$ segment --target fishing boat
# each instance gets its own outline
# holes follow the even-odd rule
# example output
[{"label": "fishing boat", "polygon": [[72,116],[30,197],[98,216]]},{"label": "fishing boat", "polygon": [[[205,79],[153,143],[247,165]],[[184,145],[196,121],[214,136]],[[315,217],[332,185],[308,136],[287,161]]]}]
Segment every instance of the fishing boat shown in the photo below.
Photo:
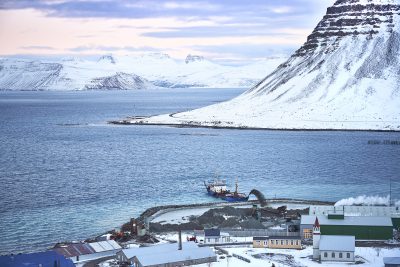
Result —
[{"label": "fishing boat", "polygon": [[231,202],[241,202],[248,201],[249,197],[246,194],[238,192],[238,183],[236,179],[235,191],[233,192],[227,189],[226,182],[225,180],[215,180],[213,181],[209,181],[208,183],[204,182],[205,185],[207,190],[208,194],[214,197],[220,198],[226,201]]}]

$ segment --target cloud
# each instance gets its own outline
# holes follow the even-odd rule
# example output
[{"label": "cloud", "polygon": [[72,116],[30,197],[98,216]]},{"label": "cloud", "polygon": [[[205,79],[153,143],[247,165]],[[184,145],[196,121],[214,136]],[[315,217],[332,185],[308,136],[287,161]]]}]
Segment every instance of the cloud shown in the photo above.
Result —
[{"label": "cloud", "polygon": [[21,49],[28,50],[54,50],[55,48],[47,46],[39,46],[33,45],[31,46],[24,46],[20,47]]},{"label": "cloud", "polygon": [[75,52],[79,52],[100,51],[110,52],[121,51],[134,52],[147,51],[145,52],[154,51],[159,51],[159,49],[153,47],[147,46],[138,47],[130,46],[120,46],[122,47],[114,46],[100,46],[93,45],[89,46],[80,46],[68,49],[70,50],[68,51]]},{"label": "cloud", "polygon": [[183,57],[189,53],[201,52],[235,58],[254,58],[265,57],[269,53],[276,53],[275,47],[287,51],[297,48],[301,45],[323,15],[326,9],[335,0],[254,0],[250,1],[236,0],[140,0],[134,1],[122,0],[0,0],[0,38],[2,42],[0,54],[34,53],[51,54],[74,53],[89,54],[107,52],[123,53],[141,51],[162,51],[170,54],[174,57]]}]

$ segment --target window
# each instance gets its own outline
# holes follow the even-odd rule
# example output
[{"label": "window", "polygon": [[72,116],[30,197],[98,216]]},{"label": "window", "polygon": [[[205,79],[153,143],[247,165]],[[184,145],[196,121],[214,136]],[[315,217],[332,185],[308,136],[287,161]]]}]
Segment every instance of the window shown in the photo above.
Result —
[{"label": "window", "polygon": [[271,240],[271,244],[273,245],[274,244],[274,240]]},{"label": "window", "polygon": [[284,241],[282,239],[281,241],[281,245],[284,245]]},{"label": "window", "polygon": [[341,253],[339,253],[339,258],[343,258],[343,254]]},{"label": "window", "polygon": [[325,252],[324,255],[325,258],[329,257],[328,256],[327,252]]},{"label": "window", "polygon": [[303,234],[305,239],[309,239],[312,238],[313,234],[312,229],[303,229]]},{"label": "window", "polygon": [[287,241],[286,239],[286,245],[290,244],[289,243],[288,239]]},{"label": "window", "polygon": [[291,242],[292,247],[294,244],[292,239]]},{"label": "window", "polygon": [[347,253],[347,258],[350,258],[350,253]]},{"label": "window", "polygon": [[335,254],[336,253],[332,252],[332,258],[335,258]]}]

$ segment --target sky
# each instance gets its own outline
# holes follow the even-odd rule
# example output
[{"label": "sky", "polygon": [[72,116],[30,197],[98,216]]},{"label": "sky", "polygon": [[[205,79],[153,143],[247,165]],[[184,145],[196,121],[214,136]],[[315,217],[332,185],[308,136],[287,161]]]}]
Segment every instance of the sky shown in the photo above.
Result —
[{"label": "sky", "polygon": [[212,60],[222,62],[249,62],[281,54],[288,54],[300,47],[325,13],[327,7],[333,4],[335,0],[192,0],[140,0],[136,1],[122,0],[0,0],[0,56],[13,55],[75,55],[80,56],[108,54],[122,55],[152,52],[169,54],[173,58],[185,58],[187,54],[201,55]]}]

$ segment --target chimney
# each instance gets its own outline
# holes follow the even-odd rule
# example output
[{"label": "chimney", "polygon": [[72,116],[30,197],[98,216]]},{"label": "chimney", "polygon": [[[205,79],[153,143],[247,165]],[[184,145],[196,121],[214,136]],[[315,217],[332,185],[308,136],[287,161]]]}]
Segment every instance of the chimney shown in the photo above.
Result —
[{"label": "chimney", "polygon": [[182,250],[182,241],[181,230],[179,230],[179,237],[178,246],[178,250]]}]

